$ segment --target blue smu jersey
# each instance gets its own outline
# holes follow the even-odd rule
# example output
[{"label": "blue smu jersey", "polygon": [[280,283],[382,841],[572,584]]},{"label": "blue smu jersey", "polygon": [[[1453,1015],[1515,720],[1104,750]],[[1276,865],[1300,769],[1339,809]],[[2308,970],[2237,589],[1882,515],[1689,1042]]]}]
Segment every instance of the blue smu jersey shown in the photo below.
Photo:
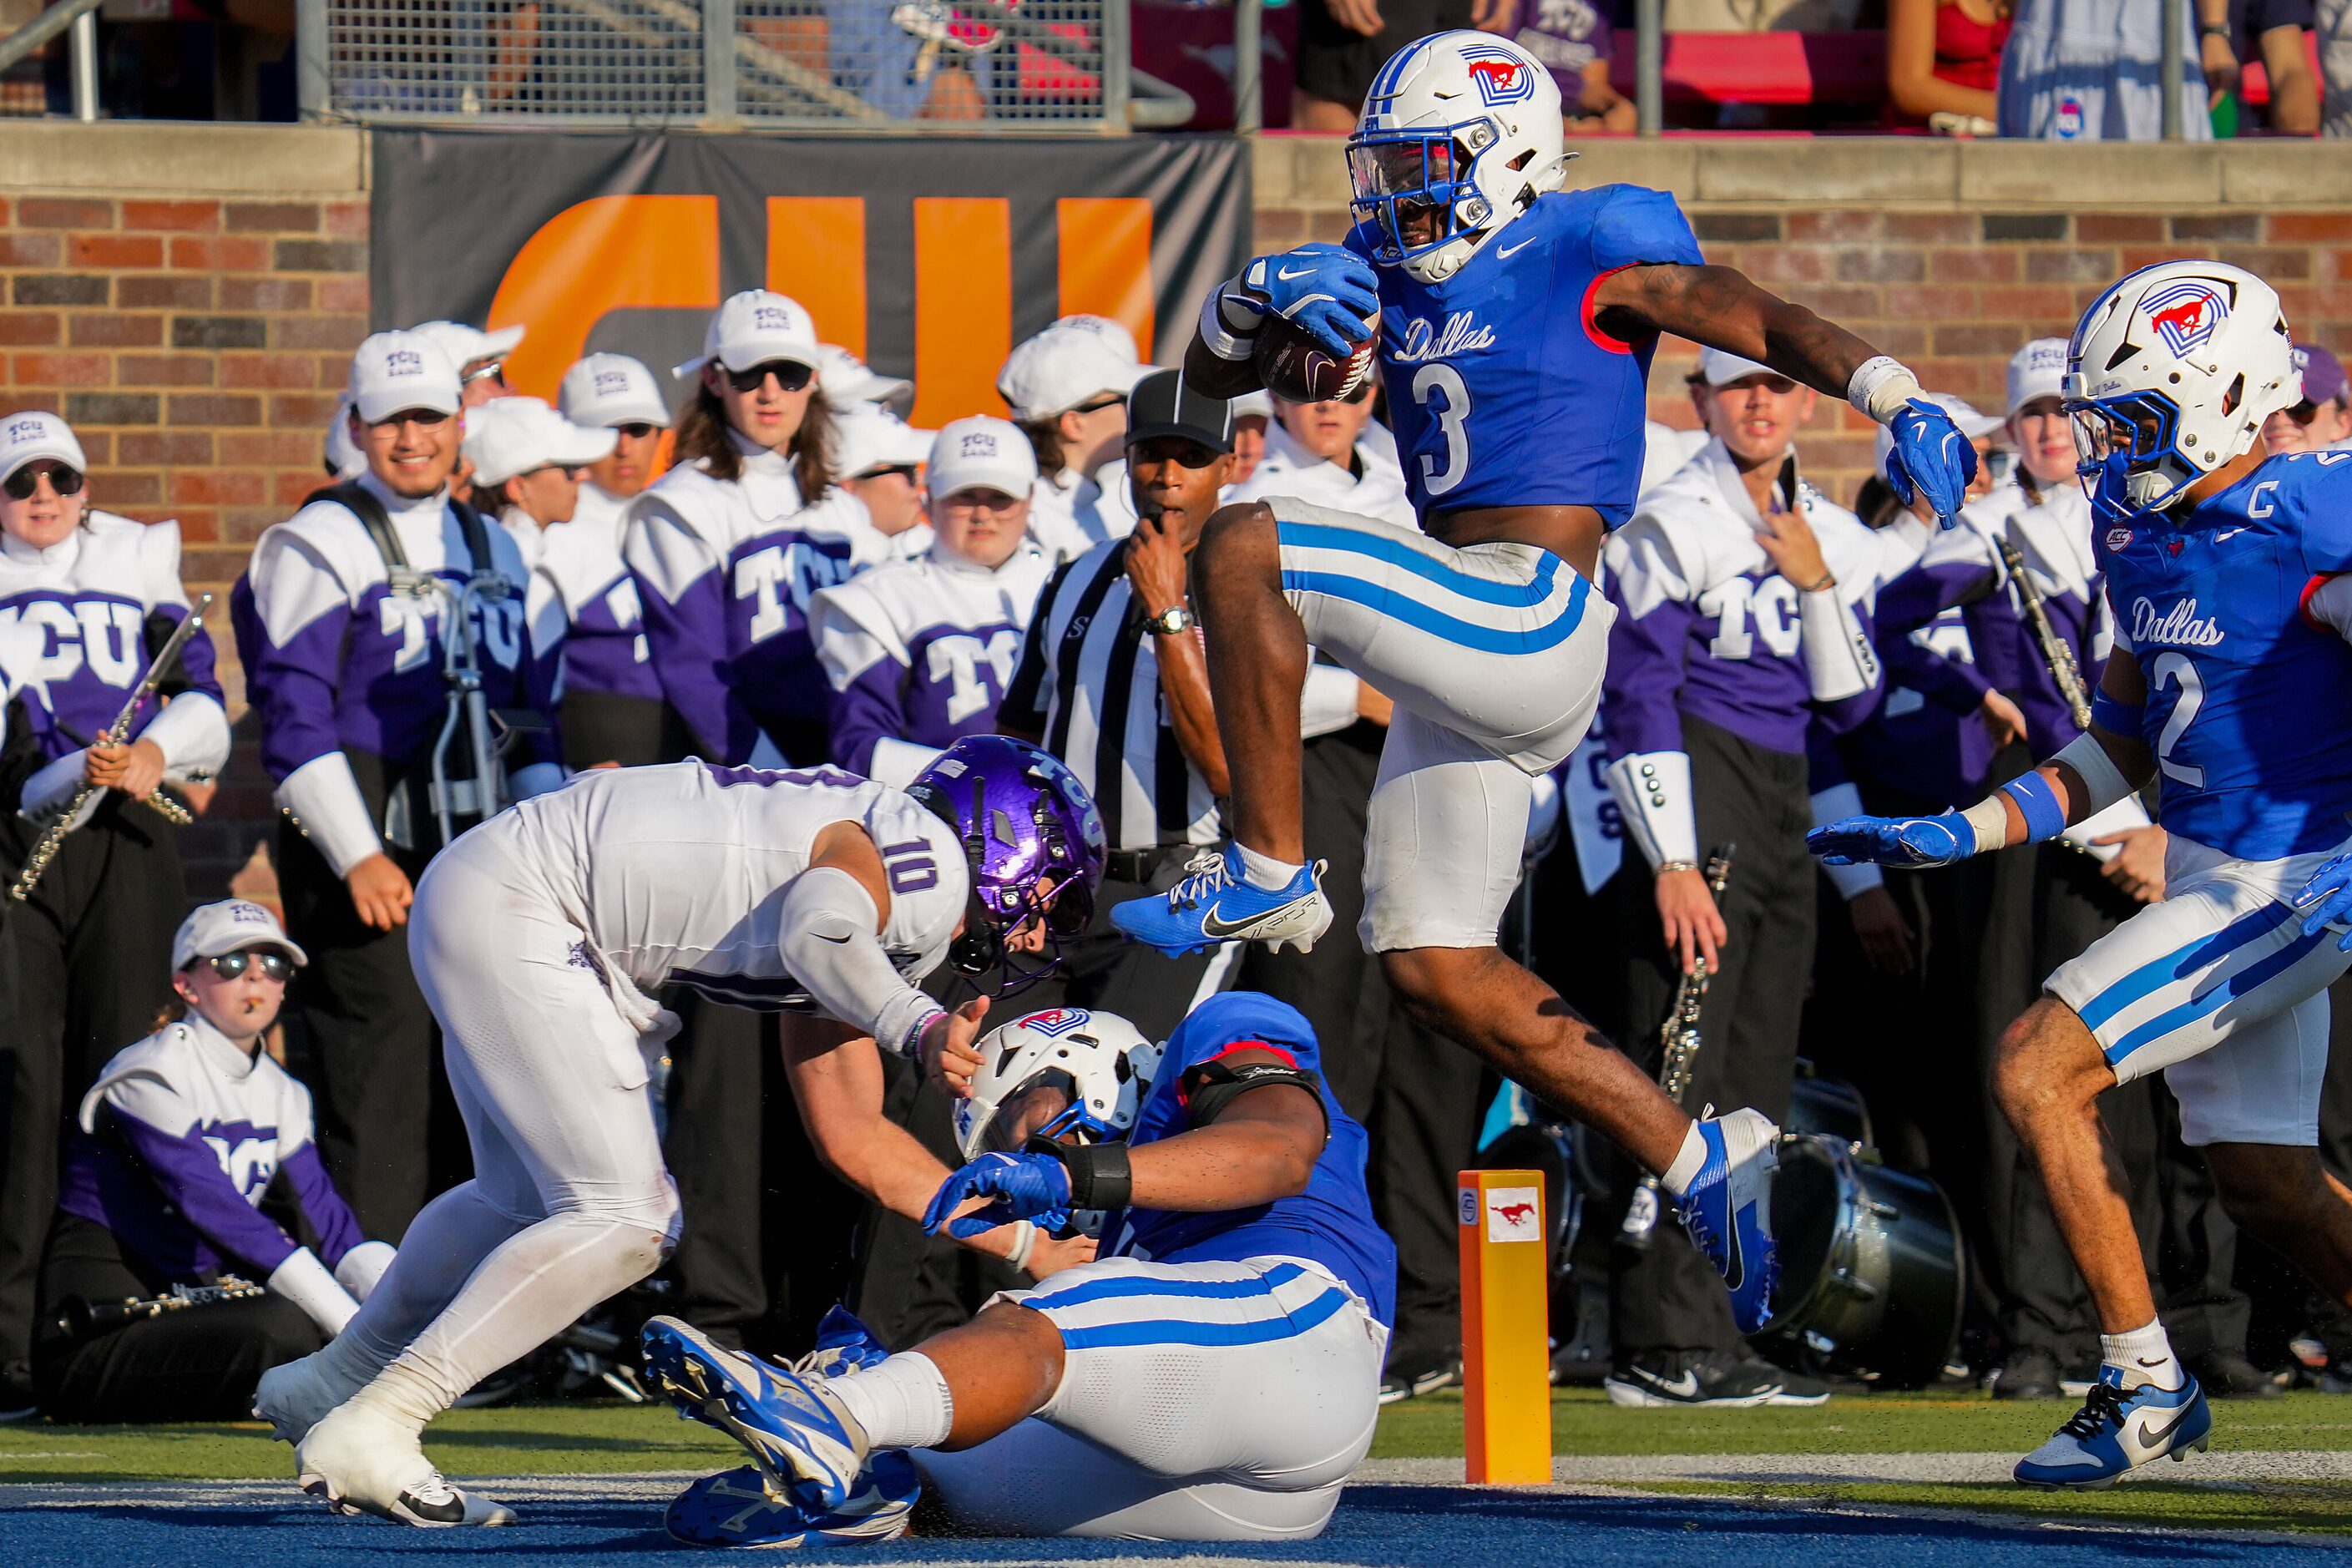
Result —
[{"label": "blue smu jersey", "polygon": [[[1591,295],[1597,281],[1612,271],[1644,263],[1702,263],[1690,226],[1669,194],[1630,185],[1609,185],[1570,193],[1549,193],[1485,243],[1455,274],[1440,283],[1424,285],[1398,267],[1379,267],[1382,365],[1391,416],[1411,500],[1417,513],[1506,505],[1570,504],[1595,507],[1611,528],[1631,514],[1642,465],[1648,374],[1655,339],[1631,344],[1612,340],[1591,323]],[[1369,242],[1360,228],[1347,244],[1369,258]]]},{"label": "blue smu jersey", "polygon": [[2142,735],[2160,767],[2160,821],[2168,830],[2240,859],[2262,862],[2332,847],[2352,829],[2352,648],[2334,628],[2314,626],[2301,611],[2307,592],[2328,576],[2352,570],[2352,452],[2278,456],[2178,520],[2098,504],[2093,520],[2120,646],[2135,651],[2147,681]]},{"label": "blue smu jersey", "polygon": [[[1393,1243],[1373,1220],[1365,1178],[1369,1137],[1322,1085],[1320,1092],[1330,1133],[1304,1193],[1265,1205],[1220,1214],[1131,1209],[1105,1228],[1117,1238],[1105,1254],[1162,1262],[1236,1261],[1270,1255],[1300,1258],[1325,1268],[1350,1289],[1384,1326],[1394,1322],[1396,1258]],[[1261,994],[1237,991],[1215,995],[1191,1013],[1168,1043],[1158,1073],[1127,1141],[1133,1147],[1183,1133],[1192,1125],[1179,1089],[1185,1073],[1242,1045],[1262,1045],[1289,1057],[1297,1068],[1319,1074],[1319,1050],[1310,1024],[1297,1009]]]}]

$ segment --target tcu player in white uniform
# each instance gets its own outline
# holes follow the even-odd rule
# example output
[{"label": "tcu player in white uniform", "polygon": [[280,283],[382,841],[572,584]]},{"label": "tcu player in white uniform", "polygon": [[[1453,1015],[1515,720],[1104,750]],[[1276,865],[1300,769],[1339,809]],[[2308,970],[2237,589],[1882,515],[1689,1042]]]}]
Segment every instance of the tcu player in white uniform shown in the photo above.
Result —
[{"label": "tcu player in white uniform", "polygon": [[958,738],[990,731],[1020,653],[1022,637],[1051,568],[1024,531],[1036,470],[1029,442],[1017,427],[1002,419],[978,416],[952,422],[938,434],[929,454],[926,486],[934,544],[922,558],[889,563],[817,595],[812,605],[819,651],[833,686],[833,759],[852,772],[903,786]]},{"label": "tcu player in white uniform", "polygon": [[1396,700],[1370,821],[1364,938],[1408,1008],[1549,1100],[1588,1120],[1662,1178],[1733,1287],[1745,1331],[1764,1321],[1770,1268],[1764,1204],[1772,1130],[1760,1115],[1696,1122],[1496,943],[1498,918],[1518,879],[1531,784],[1574,751],[1597,704],[1612,614],[1591,587],[1602,537],[1630,514],[1641,465],[1647,370],[1657,333],[1667,330],[1759,361],[1896,427],[1895,484],[1929,489],[1942,516],[1955,512],[1975,455],[1905,368],[1850,334],[1703,258],[1671,196],[1620,184],[1568,193],[1559,91],[1547,70],[1520,47],[1486,33],[1458,30],[1410,44],[1381,69],[1348,149],[1358,222],[1347,247],[1311,245],[1255,261],[1205,300],[1184,374],[1197,390],[1227,397],[1257,386],[1256,334],[1274,315],[1328,353],[1350,355],[1376,314],[1389,405],[1422,532],[1286,500],[1230,508],[1210,522],[1192,566],[1232,786],[1232,846],[1165,896],[1123,904],[1113,916],[1123,933],[1172,953],[1231,939],[1311,944],[1330,921],[1303,838],[1296,721],[1311,643]]},{"label": "tcu player in white uniform", "polygon": [[[671,983],[730,1005],[814,1015],[786,1029],[786,1052],[813,1138],[843,1176],[899,1211],[918,1215],[942,1171],[908,1134],[880,1123],[880,1047],[932,1064],[965,1061],[987,998],[950,1015],[917,987],[959,939],[958,966],[984,973],[1056,902],[1088,908],[1101,847],[1044,827],[1093,809],[1057,763],[1016,743],[991,738],[943,757],[929,779],[961,800],[971,759],[1017,749],[1024,771],[1009,785],[1040,849],[1016,877],[976,887],[959,822],[898,791],[828,769],[782,773],[697,763],[593,773],[485,823],[436,860],[420,884],[409,927],[416,975],[446,1038],[450,1079],[473,1145],[476,1176],[429,1204],[404,1236],[402,1257],[335,1342],[264,1381],[256,1407],[296,1449],[304,1488],[339,1508],[424,1526],[507,1522],[510,1512],[447,1485],[421,1451],[421,1430],[483,1376],[537,1347],[594,1305],[652,1273],[676,1238],[679,1211],[654,1121],[647,1062],[677,1025],[652,998]],[[828,1139],[835,1126],[854,1126],[855,1143]]]},{"label": "tcu player in white uniform", "polygon": [[814,651],[807,611],[814,593],[889,556],[859,500],[840,489],[829,462],[829,405],[814,382],[820,349],[808,311],[786,296],[752,289],[730,298],[708,325],[703,356],[677,367],[679,379],[695,381],[694,399],[679,421],[677,466],[632,503],[625,555],[638,583],[652,659],[666,696],[690,727],[704,754],[731,763],[814,763],[825,757],[826,685]]}]

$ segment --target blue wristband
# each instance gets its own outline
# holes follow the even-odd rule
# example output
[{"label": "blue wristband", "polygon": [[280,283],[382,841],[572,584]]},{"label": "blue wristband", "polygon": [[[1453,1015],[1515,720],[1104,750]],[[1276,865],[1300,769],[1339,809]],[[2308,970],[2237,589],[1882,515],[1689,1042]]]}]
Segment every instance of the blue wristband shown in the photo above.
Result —
[{"label": "blue wristband", "polygon": [[2091,703],[2091,717],[2094,724],[2119,736],[2137,739],[2141,737],[2145,709],[2143,705],[2127,704],[2101,689],[2095,692]]},{"label": "blue wristband", "polygon": [[2066,826],[2064,812],[2049,780],[2037,770],[2001,786],[2001,792],[2017,804],[2024,818],[2029,844],[2056,837]]}]

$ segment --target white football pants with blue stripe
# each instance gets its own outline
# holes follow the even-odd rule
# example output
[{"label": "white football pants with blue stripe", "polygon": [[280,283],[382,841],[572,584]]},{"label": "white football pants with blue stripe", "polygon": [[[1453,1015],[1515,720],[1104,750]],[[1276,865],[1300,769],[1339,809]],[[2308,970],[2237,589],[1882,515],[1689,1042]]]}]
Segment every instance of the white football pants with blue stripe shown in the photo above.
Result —
[{"label": "white football pants with blue stripe", "polygon": [[2083,1018],[2121,1083],[2161,1069],[2180,1107],[2183,1142],[2193,1147],[2226,1142],[2311,1146],[2316,1144],[2320,1094],[2330,1045],[2327,987],[2352,964],[2330,930],[2305,938],[2291,899],[2320,864],[2352,846],[2269,862],[2241,861],[2175,835],[2167,848],[2165,900],[2141,910],[2052,975],[2045,987]]},{"label": "white football pants with blue stripe", "polygon": [[1613,607],[1563,560],[1533,545],[1498,542],[1455,549],[1410,529],[1278,496],[1265,500],[1277,521],[1283,587],[1311,643],[1397,703],[1368,816],[1361,936],[1368,950],[1492,946],[1505,908],[1519,879],[1534,774],[1547,772],[1570,756],[1589,729],[1599,700]]},{"label": "white football pants with blue stripe", "polygon": [[1062,1332],[1066,1355],[1061,1385],[1038,1415],[984,1444],[961,1452],[914,1452],[924,1479],[961,1529],[991,1534],[1164,1541],[1307,1539],[1320,1533],[1373,1436],[1387,1332],[1350,1291],[1311,1264],[1279,1258],[1164,1265],[1116,1257],[1056,1274],[1041,1288],[995,1297],[1044,1313]]}]

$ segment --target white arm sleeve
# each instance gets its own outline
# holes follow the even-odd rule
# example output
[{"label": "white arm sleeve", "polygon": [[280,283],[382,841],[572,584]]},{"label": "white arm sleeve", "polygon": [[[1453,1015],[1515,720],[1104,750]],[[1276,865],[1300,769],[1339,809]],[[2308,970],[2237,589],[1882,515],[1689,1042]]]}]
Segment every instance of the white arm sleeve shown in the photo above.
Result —
[{"label": "white arm sleeve", "polygon": [[338,877],[347,876],[354,866],[382,851],[383,846],[347,758],[340,751],[324,753],[292,772],[276,790],[276,803],[294,816],[304,834],[320,850]]},{"label": "white arm sleeve", "polygon": [[912,1058],[928,1024],[945,1011],[933,999],[904,981],[879,942],[880,914],[870,894],[854,876],[835,867],[819,867],[803,872],[787,889],[780,910],[782,934],[779,945],[787,970],[832,1017],[870,1033],[882,1048]]},{"label": "white arm sleeve", "polygon": [[886,736],[877,741],[868,767],[868,776],[895,788],[904,789],[926,768],[941,754],[941,749]]},{"label": "white arm sleeve", "polygon": [[230,731],[226,716],[218,701],[205,692],[188,690],[172,699],[141,732],[138,738],[152,742],[164,752],[166,777],[177,782],[204,782],[215,776],[226,764],[230,752]]},{"label": "white arm sleeve", "polygon": [[1876,654],[1853,610],[1841,595],[1839,584],[1798,595],[1802,656],[1811,695],[1816,701],[1836,701],[1866,692],[1877,685],[1880,672]]},{"label": "white arm sleeve", "polygon": [[394,1260],[396,1251],[390,1244],[380,1241],[363,1241],[352,1247],[333,1269],[334,1279],[358,1301],[364,1302]]},{"label": "white arm sleeve", "polygon": [[[1811,795],[1813,825],[1818,827],[1852,816],[1865,814],[1857,785],[1848,783],[1834,784]],[[1849,901],[1870,889],[1885,885],[1883,872],[1878,865],[1866,862],[1852,866],[1822,865],[1822,868],[1843,900]]]},{"label": "white arm sleeve", "polygon": [[[61,810],[76,793],[86,771],[88,753],[86,747],[66,753],[44,765],[28,778],[21,789],[19,816],[28,820],[38,821],[51,813]],[[83,816],[95,809],[95,798]]]},{"label": "white arm sleeve", "polygon": [[1695,864],[1698,857],[1689,757],[1679,751],[1631,754],[1611,764],[1606,772],[1611,790],[1623,815],[1626,830],[1654,868],[1670,862]]},{"label": "white arm sleeve", "polygon": [[298,1305],[330,1338],[339,1333],[358,1310],[358,1303],[310,1248],[299,1248],[283,1261],[266,1280],[267,1289]]}]

